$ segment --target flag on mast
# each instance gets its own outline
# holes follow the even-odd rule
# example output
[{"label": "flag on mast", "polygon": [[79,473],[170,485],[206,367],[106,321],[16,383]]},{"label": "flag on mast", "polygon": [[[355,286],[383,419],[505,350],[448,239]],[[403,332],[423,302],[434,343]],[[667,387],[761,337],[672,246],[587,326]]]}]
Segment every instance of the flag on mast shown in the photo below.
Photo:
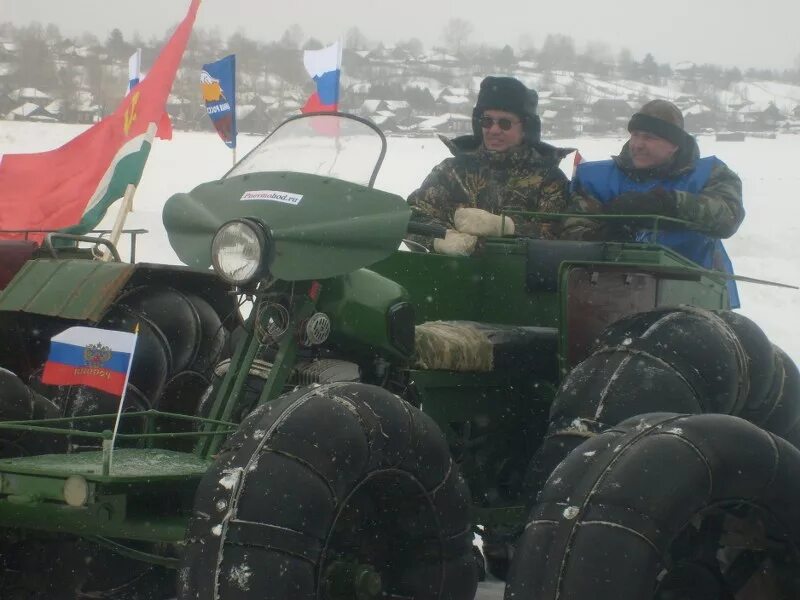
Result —
[{"label": "flag on mast", "polygon": [[139,48],[130,56],[128,63],[128,85],[126,95],[139,83],[141,76],[141,48]]},{"label": "flag on mast", "polygon": [[308,99],[301,109],[301,113],[318,112],[334,112],[338,110],[342,52],[340,43],[337,42],[329,46],[318,50],[304,50],[303,60],[306,70],[314,81],[316,89]]},{"label": "flag on mast", "polygon": [[[3,233],[2,230],[61,230],[73,233],[85,233],[96,226],[112,203],[123,196],[129,184],[138,185],[150,147],[147,134],[150,123],[158,124],[157,136],[163,139],[171,139],[172,129],[166,110],[166,103],[194,23],[200,0],[192,0],[187,14],[164,47],[145,78],[126,96],[114,112],[58,149],[34,154],[4,154],[0,164],[0,238],[21,238],[23,234]],[[43,234],[27,236],[41,241]]]},{"label": "flag on mast", "polygon": [[114,395],[123,396],[135,349],[137,337],[136,333],[81,326],[75,326],[67,329],[52,338],[48,357],[42,376],[42,383],[53,385],[85,385]]},{"label": "flag on mast", "polygon": [[236,118],[235,85],[235,55],[230,55],[212,63],[204,64],[200,75],[201,91],[208,115],[221,138],[229,148],[235,148],[237,135]]}]

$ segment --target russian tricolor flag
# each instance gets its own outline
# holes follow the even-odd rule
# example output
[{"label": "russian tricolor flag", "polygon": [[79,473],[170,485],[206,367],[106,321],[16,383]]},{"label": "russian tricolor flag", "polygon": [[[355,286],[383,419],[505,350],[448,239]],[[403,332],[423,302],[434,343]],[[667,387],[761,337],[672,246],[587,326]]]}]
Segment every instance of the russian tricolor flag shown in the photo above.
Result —
[{"label": "russian tricolor flag", "polygon": [[42,382],[51,385],[84,385],[116,395],[121,396],[126,386],[138,334],[133,333],[80,326],[74,326],[52,337],[49,355],[43,371]]},{"label": "russian tricolor flag", "polygon": [[126,95],[140,82],[141,76],[141,48],[139,48],[130,56],[128,63],[128,85]]},{"label": "russian tricolor flag", "polygon": [[301,109],[301,113],[318,112],[333,112],[338,110],[340,76],[341,72],[341,61],[342,53],[340,44],[337,42],[319,50],[308,50],[304,52],[303,60],[305,68],[316,84],[316,92],[312,94]]}]

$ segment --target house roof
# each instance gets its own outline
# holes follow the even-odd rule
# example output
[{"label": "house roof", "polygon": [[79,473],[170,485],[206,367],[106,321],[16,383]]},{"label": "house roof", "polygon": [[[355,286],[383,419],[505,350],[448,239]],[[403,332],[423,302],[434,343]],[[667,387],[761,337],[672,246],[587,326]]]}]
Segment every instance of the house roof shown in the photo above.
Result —
[{"label": "house roof", "polygon": [[48,101],[52,99],[50,95],[36,88],[30,87],[19,88],[9,93],[8,95],[12,100],[31,99],[40,99],[43,101]]},{"label": "house roof", "polygon": [[240,104],[235,107],[236,115],[236,119],[239,120],[243,119],[247,117],[255,111],[256,107],[255,105],[242,105]]},{"label": "house roof", "polygon": [[444,102],[448,104],[470,104],[471,102],[469,98],[465,96],[457,95],[440,95],[439,100]]},{"label": "house roof", "polygon": [[369,82],[357,82],[352,85],[349,89],[352,93],[363,94],[369,93],[372,86]]},{"label": "house roof", "polygon": [[63,107],[63,100],[57,99],[49,103],[43,108],[49,113],[55,115],[61,114]]},{"label": "house roof", "polygon": [[441,115],[436,116],[422,117],[426,119],[419,123],[417,127],[420,130],[433,130],[438,128],[450,121],[471,121],[471,117],[457,113],[446,113]]},{"label": "house roof", "polygon": [[363,102],[360,108],[363,111],[369,113],[373,113],[377,111],[382,101],[379,99],[367,99],[363,101]]},{"label": "house roof", "polygon": [[409,104],[408,101],[402,100],[386,100],[385,102],[388,109],[394,111],[401,109],[409,108]]},{"label": "house roof", "polygon": [[54,121],[58,120],[55,118],[37,104],[27,102],[8,112],[7,117],[12,119],[19,118],[25,118],[35,120],[50,121]]}]

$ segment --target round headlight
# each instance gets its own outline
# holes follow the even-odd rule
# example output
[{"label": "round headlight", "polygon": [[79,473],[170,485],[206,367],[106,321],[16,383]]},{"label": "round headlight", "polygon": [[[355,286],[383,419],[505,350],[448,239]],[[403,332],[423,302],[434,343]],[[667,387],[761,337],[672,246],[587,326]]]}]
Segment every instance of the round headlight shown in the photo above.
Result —
[{"label": "round headlight", "polygon": [[267,268],[267,258],[269,251],[269,238],[265,228],[255,221],[248,219],[236,219],[223,224],[218,230],[213,239],[211,252],[214,271],[228,282],[238,286],[246,284],[261,276]]}]

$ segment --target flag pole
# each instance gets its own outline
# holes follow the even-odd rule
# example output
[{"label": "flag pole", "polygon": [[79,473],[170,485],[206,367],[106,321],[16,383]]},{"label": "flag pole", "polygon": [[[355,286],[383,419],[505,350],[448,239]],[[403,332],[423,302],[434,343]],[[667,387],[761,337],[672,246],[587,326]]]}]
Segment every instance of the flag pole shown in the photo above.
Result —
[{"label": "flag pole", "polygon": [[[138,340],[139,325],[137,322],[134,332],[134,340],[132,349],[126,372],[125,378],[119,405],[114,426],[110,440],[103,440],[103,452],[104,456],[103,467],[103,475],[109,475],[113,464],[113,452],[119,426],[121,419],[121,415],[132,365],[137,340]],[[107,460],[105,459],[107,451]]]},{"label": "flag pole", "polygon": [[[120,238],[128,213],[132,211],[132,202],[137,186],[131,183],[127,187],[117,214],[116,219],[109,237],[109,241],[116,246]],[[106,261],[110,261],[113,256],[111,252],[108,248],[104,248],[102,253],[101,260]]]},{"label": "flag pole", "polygon": [[[113,226],[108,240],[115,246],[119,241],[128,214],[133,211],[133,198],[138,186],[130,182],[127,186]],[[152,146],[158,126],[154,123],[150,123],[146,131],[144,141]],[[101,260],[109,262],[112,258],[112,254],[109,249],[104,248],[101,256]]]}]

